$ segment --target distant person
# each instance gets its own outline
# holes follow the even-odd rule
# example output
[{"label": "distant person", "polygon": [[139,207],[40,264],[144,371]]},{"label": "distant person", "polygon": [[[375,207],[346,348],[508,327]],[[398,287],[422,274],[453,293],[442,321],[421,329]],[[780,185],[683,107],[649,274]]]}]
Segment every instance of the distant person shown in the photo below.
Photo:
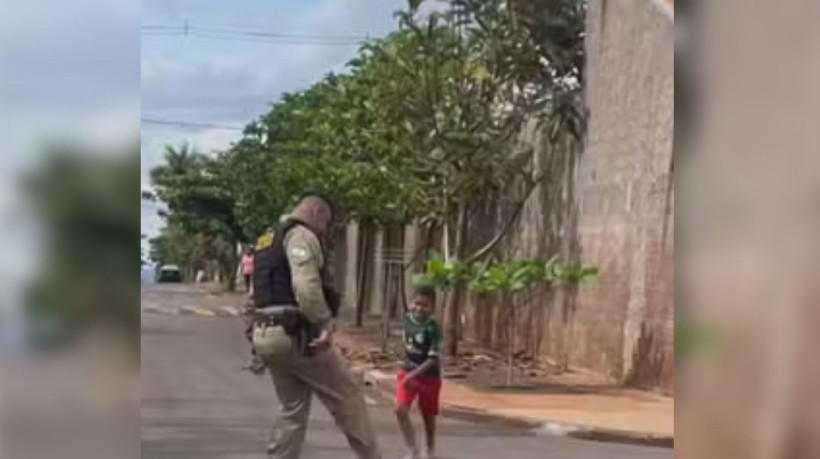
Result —
[{"label": "distant person", "polygon": [[[435,453],[436,419],[439,412],[439,397],[442,384],[440,358],[442,335],[441,328],[433,316],[436,292],[433,286],[417,286],[409,310],[405,317],[403,338],[405,351],[405,363],[397,378],[397,402],[396,415],[406,444],[410,451],[405,459],[426,458],[433,458]],[[424,451],[420,453],[416,440],[415,433],[409,414],[412,405],[417,398],[425,429],[426,442]]]},{"label": "distant person", "polygon": [[241,262],[242,264],[242,274],[244,278],[245,286],[245,292],[250,294],[251,289],[254,264],[253,263],[253,248],[247,248],[243,254]]}]

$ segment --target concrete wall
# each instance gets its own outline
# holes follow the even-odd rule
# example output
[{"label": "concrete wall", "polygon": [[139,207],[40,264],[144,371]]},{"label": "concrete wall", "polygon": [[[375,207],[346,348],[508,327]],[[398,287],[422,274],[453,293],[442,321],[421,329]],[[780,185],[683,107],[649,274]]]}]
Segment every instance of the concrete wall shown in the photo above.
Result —
[{"label": "concrete wall", "polygon": [[[598,284],[575,291],[542,291],[526,301],[518,315],[520,348],[539,357],[551,359],[563,366],[577,366],[594,370],[616,381],[642,386],[658,386],[673,389],[673,318],[674,198],[671,187],[673,118],[674,24],[663,3],[650,0],[591,0],[588,18],[586,98],[590,116],[584,153],[576,158],[559,148],[554,152],[543,142],[538,132],[526,133],[537,147],[535,160],[538,168],[549,171],[549,179],[530,198],[513,233],[506,239],[505,256],[512,258],[547,258],[555,254],[600,267],[600,278]],[[465,337],[503,349],[506,345],[505,318],[493,309],[493,298],[471,299],[465,311]],[[509,214],[510,205],[503,203],[479,209],[471,223],[471,247],[480,246]]]},{"label": "concrete wall", "polygon": [[662,4],[654,1],[632,0],[626,1],[600,0],[591,2],[588,19],[586,96],[590,114],[587,143],[577,171],[576,182],[579,201],[578,218],[578,242],[581,259],[601,267],[601,278],[598,287],[579,291],[576,320],[581,326],[576,330],[578,343],[576,360],[587,366],[606,368],[609,375],[638,384],[672,385],[673,344],[672,339],[673,303],[673,246],[672,141],[674,122],[674,22],[664,13]]}]

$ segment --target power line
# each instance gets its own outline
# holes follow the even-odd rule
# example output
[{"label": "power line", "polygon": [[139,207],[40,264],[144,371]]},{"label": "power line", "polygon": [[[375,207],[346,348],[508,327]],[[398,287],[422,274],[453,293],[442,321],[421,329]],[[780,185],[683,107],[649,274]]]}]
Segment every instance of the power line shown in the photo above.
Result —
[{"label": "power line", "polygon": [[[205,33],[196,31],[192,31],[187,34],[174,33],[162,34],[162,36],[184,36],[207,39],[212,39],[225,41],[244,42],[283,45],[304,45],[327,46],[354,46],[360,44],[357,42],[323,41],[314,41],[290,39],[269,39],[247,36],[235,36],[212,33]],[[161,36],[158,34],[152,34],[149,36]]]},{"label": "power line", "polygon": [[210,33],[192,32],[185,34],[178,31],[169,31],[165,32],[158,32],[143,34],[143,36],[154,37],[189,37],[237,42],[244,42],[279,45],[298,45],[321,46],[355,46],[361,44],[360,42],[322,41],[313,41],[290,39],[267,39],[244,36],[234,36]]},{"label": "power line", "polygon": [[291,34],[230,27],[201,27],[192,25],[186,21],[184,25],[149,25],[141,26],[142,35],[153,36],[191,36],[203,38],[212,38],[239,41],[250,41],[267,43],[317,45],[356,45],[369,39],[368,35],[339,35],[317,34]]},{"label": "power line", "polygon": [[[211,32],[244,35],[280,38],[311,39],[346,40],[363,40],[369,38],[368,34],[363,35],[357,34],[300,34],[273,32],[263,30],[232,27],[211,27],[207,26],[203,27],[192,25],[188,23],[189,30],[197,30],[207,32]],[[149,31],[156,30],[184,30],[185,25],[148,25],[140,27],[143,30]]]},{"label": "power line", "polygon": [[237,126],[208,123],[202,123],[179,121],[157,119],[155,118],[143,118],[141,118],[141,123],[149,124],[180,127],[199,129],[218,129],[242,131],[245,129]]}]

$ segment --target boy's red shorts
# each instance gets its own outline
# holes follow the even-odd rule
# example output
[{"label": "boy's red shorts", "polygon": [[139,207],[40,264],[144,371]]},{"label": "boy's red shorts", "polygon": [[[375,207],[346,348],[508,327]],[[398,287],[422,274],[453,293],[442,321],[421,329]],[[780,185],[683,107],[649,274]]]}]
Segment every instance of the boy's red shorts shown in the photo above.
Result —
[{"label": "boy's red shorts", "polygon": [[423,416],[436,416],[439,412],[439,397],[442,384],[441,379],[435,378],[420,378],[412,381],[409,388],[405,386],[406,370],[400,370],[397,376],[397,391],[396,396],[398,405],[410,407],[418,396],[419,409]]}]

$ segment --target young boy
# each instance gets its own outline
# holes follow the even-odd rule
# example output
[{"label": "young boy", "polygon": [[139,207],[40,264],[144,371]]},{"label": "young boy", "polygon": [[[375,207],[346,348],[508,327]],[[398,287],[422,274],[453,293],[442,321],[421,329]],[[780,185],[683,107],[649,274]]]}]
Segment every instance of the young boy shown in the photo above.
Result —
[{"label": "young boy", "polygon": [[[404,368],[398,373],[397,390],[397,404],[396,413],[401,430],[410,452],[406,459],[425,458],[434,458],[436,419],[439,408],[439,396],[442,383],[439,357],[441,349],[442,335],[441,330],[433,315],[436,293],[434,287],[420,286],[414,290],[414,296],[404,323],[404,342],[406,354]],[[420,455],[416,442],[415,433],[408,413],[416,397],[425,427],[426,447],[424,454]]]}]

